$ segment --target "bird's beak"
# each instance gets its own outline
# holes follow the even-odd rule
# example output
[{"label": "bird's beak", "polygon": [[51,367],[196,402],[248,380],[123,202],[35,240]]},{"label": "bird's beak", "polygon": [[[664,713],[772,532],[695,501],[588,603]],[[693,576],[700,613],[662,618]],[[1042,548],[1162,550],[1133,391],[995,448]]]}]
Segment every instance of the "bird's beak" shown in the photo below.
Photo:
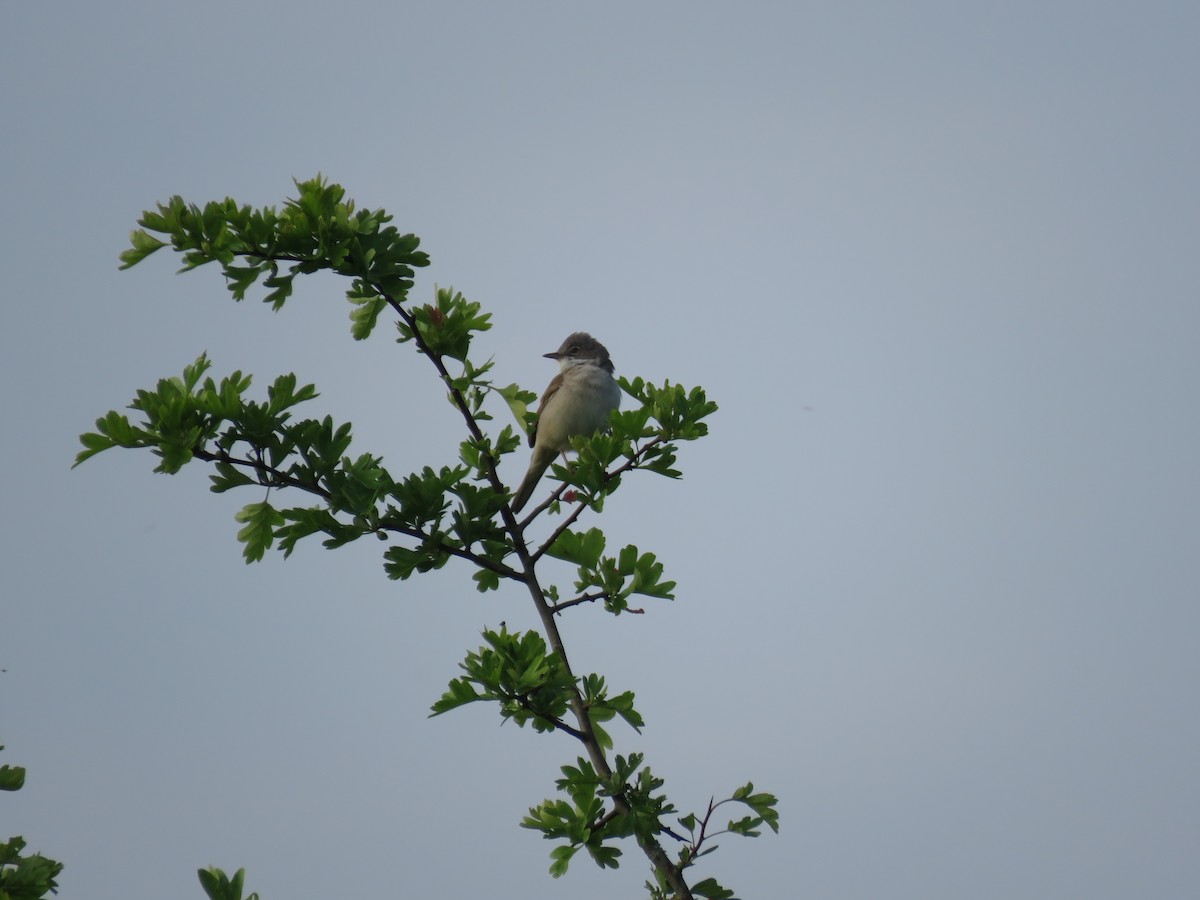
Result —
[{"label": "bird's beak", "polygon": [[555,360],[559,359],[559,353],[556,351],[548,353],[542,355],[546,358],[555,359]]}]

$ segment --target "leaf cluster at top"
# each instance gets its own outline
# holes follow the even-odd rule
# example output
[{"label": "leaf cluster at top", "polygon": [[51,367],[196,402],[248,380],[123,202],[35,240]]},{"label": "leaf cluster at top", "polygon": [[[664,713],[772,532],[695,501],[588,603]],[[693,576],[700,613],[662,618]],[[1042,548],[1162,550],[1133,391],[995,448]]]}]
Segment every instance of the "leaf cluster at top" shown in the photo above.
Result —
[{"label": "leaf cluster at top", "polygon": [[[183,255],[183,272],[214,261],[220,265],[234,299],[241,301],[251,286],[261,280],[268,293],[262,299],[278,311],[292,293],[295,276],[328,269],[353,279],[346,296],[355,307],[351,314],[353,336],[357,339],[368,337],[389,299],[400,302],[413,285],[414,268],[428,266],[429,256],[418,249],[419,239],[413,234],[401,234],[385,211],[356,210],[354,202],[345,200],[345,189],[319,177],[296,183],[299,196],[286,202],[282,210],[238,205],[234,200],[212,201],[201,207],[176,196],[139,218],[140,229],[131,233],[131,247],[120,255],[123,269],[134,265],[168,244]],[[153,234],[167,235],[166,242]]]}]

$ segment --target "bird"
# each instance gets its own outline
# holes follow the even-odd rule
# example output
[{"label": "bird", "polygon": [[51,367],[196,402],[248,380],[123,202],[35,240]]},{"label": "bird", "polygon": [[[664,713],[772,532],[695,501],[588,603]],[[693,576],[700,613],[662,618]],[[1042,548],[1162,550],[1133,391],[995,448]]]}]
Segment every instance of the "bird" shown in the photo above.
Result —
[{"label": "bird", "polygon": [[558,362],[560,371],[550,382],[541,397],[535,423],[528,436],[528,441],[533,450],[529,467],[511,502],[513,513],[519,512],[525,505],[540,479],[557,454],[570,449],[570,439],[575,436],[593,434],[607,425],[610,414],[620,406],[620,390],[613,376],[614,367],[607,349],[587,332],[575,332],[566,338],[558,350],[543,355]]}]

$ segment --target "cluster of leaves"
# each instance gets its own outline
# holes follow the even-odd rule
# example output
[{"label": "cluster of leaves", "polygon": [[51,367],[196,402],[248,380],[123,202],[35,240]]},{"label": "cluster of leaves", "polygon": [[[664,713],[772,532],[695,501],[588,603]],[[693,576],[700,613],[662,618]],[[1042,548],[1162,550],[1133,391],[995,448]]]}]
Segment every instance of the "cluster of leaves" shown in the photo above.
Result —
[{"label": "cluster of leaves", "polygon": [[[498,588],[501,578],[521,579],[521,574],[505,562],[514,550],[514,540],[496,518],[507,497],[501,486],[485,479],[497,459],[518,449],[520,438],[510,424],[494,440],[483,433],[460,444],[460,466],[423,469],[396,480],[374,454],[349,455],[351,423],[336,424],[330,417],[293,420],[293,408],[319,396],[313,384],[300,386],[294,373],[277,376],[263,402],[246,398],[253,379],[239,370],[217,381],[206,375],[212,363],[204,353],[178,375],[158,380],[155,390],[140,389],[128,407],[144,416],[139,424],[114,409],[96,421],[96,431],[83,434],[75,465],[113,447],[150,449],[160,460],[154,471],[173,474],[195,458],[214,464],[211,491],[222,492],[241,487],[294,488],[321,498],[323,505],[280,507],[265,499],[247,504],[236,516],[246,562],[260,561],[273,545],[289,556],[299,539],[321,533],[327,548],[336,548],[371,533],[387,540],[389,533],[410,538],[410,543],[390,545],[384,554],[387,575],[397,580],[439,568],[456,555],[476,563],[475,581],[480,591]],[[646,386],[638,379],[627,388],[646,405],[614,416],[612,432],[574,441],[580,457],[571,467],[554,466],[556,475],[573,488],[580,505],[540,552],[577,564],[576,590],[583,594],[565,604],[602,599],[610,612],[626,611],[631,593],[672,600],[674,582],[662,581],[662,568],[653,555],[628,545],[615,557],[603,557],[604,535],[596,528],[580,535],[568,528],[578,514],[617,487],[622,473],[639,467],[675,478],[673,437],[690,440],[707,432],[701,418],[716,409],[699,388],[688,392],[680,385]],[[512,386],[500,390],[482,377],[489,367],[468,366],[463,396],[504,392],[518,405],[528,395]],[[453,305],[467,302],[449,291]]]},{"label": "cluster of leaves", "polygon": [[[331,549],[372,533],[388,544],[383,553],[386,573],[396,580],[439,568],[455,557],[471,563],[478,591],[496,590],[506,579],[526,586],[547,633],[484,631],[485,644],[459,664],[464,672],[432,707],[434,716],[476,701],[496,702],[503,720],[572,736],[587,748],[589,757],[563,769],[559,797],[532,809],[523,824],[556,841],[550,871],[560,876],[580,848],[602,866],[616,866],[621,851],[612,842],[632,836],[652,861],[661,890],[676,896],[731,897],[711,879],[689,888],[680,873],[702,855],[709,815],[670,822],[674,809],[639,753],[608,760],[615,743],[605,724],[619,718],[637,732],[644,725],[631,692],[610,694],[603,676],[574,674],[565,661],[555,619],[573,606],[598,601],[608,613],[642,612],[629,606],[632,595],[673,600],[675,587],[654,555],[629,545],[608,556],[603,532],[573,527],[586,510],[599,510],[629,472],[640,469],[675,479],[677,445],[704,436],[715,406],[699,388],[620,379],[633,405],[612,415],[608,432],[574,439],[575,460],[551,470],[562,486],[519,522],[498,473],[501,458],[518,450],[537,394],[491,381],[492,359],[478,365],[469,358],[473,337],[491,328],[490,315],[460,293],[441,287],[426,306],[408,302],[414,268],[429,263],[416,237],[393,228],[386,213],[357,211],[339,187],[318,178],[296,184],[300,195],[282,208],[252,209],[229,200],[197,207],[177,197],[144,215],[121,262],[128,268],[168,244],[183,255],[186,270],[217,262],[236,301],[261,281],[267,302],[279,310],[291,294],[295,276],[325,270],[350,278],[352,336],[366,338],[388,307],[395,314],[399,343],[410,344],[430,362],[466,428],[456,464],[393,477],[376,454],[350,454],[351,427],[326,418],[294,419],[295,407],[318,396],[291,373],[274,379],[263,400],[250,398],[251,378],[238,371],[215,381],[206,354],[152,390],[139,391],[130,405],[140,420],[112,410],[85,436],[76,464],[110,447],[148,448],[160,459],[155,471],[173,473],[196,459],[213,465],[212,491],[255,488],[263,495],[236,514],[246,562],[259,561],[272,546],[289,555],[301,538],[320,534]],[[773,796],[749,793],[750,785],[724,802],[745,802],[756,814],[724,830],[752,837],[758,824],[776,827]],[[242,876],[203,869],[200,881],[213,900],[241,900]],[[571,596],[560,596],[559,585],[542,580],[543,557],[569,562],[576,572]],[[563,516],[541,545],[531,549],[524,535],[529,523],[546,511]],[[494,400],[506,405],[515,422],[493,433],[484,430]],[[316,498],[316,505],[279,505],[272,494],[287,488]],[[666,836],[682,845],[674,862],[657,843]]]},{"label": "cluster of leaves", "polygon": [[552,851],[550,872],[555,878],[565,874],[571,859],[581,849],[586,849],[593,860],[602,867],[617,868],[621,850],[609,842],[632,835],[654,840],[662,831],[662,818],[675,810],[660,790],[664,782],[653,775],[648,767],[643,766],[643,755],[635,753],[627,757],[616,755],[611,774],[601,775],[589,760],[578,758],[576,764],[561,767],[562,776],[555,785],[568,799],[548,800],[530,809],[521,826],[541,832],[544,838],[563,842]]},{"label": "cluster of leaves", "polygon": [[[610,771],[599,773],[592,762],[581,757],[572,765],[563,766],[555,787],[565,796],[531,807],[521,826],[541,832],[544,838],[558,842],[551,854],[550,872],[555,878],[565,874],[572,858],[583,848],[600,867],[617,867],[621,852],[612,842],[632,835],[647,841],[665,833],[682,843],[677,862],[682,870],[717,848],[710,839],[724,833],[755,837],[763,824],[778,832],[777,800],[772,794],[754,793],[752,783],[741,787],[725,800],[710,803],[703,816],[692,813],[676,820],[685,836],[664,824],[676,809],[661,792],[664,782],[652,774],[641,753],[627,756],[617,755]],[[573,676],[537,632],[512,633],[503,628],[482,633],[486,644],[469,654],[460,666],[466,674],[451,681],[448,690],[432,707],[435,716],[477,701],[497,702],[503,719],[545,733],[562,731],[582,739],[579,730],[567,722],[569,688],[576,689],[589,713],[590,726],[601,748],[612,750],[614,739],[601,724],[619,717],[639,733],[645,722],[634,707],[634,695],[630,690],[611,697],[601,675]],[[709,830],[714,811],[726,803],[740,803],[750,808],[753,814],[731,821],[722,830]],[[690,887],[693,894],[718,900],[734,895],[710,877]],[[650,887],[652,897],[656,891],[670,891],[666,882]]]},{"label": "cluster of leaves", "polygon": [[[557,602],[555,608],[559,611],[577,603],[602,599],[605,609],[617,615],[625,611],[642,612],[629,607],[628,598],[635,593],[656,598],[674,599],[675,582],[662,580],[663,568],[652,552],[640,553],[635,545],[625,546],[616,557],[604,557],[606,537],[600,529],[592,528],[583,533],[567,529],[560,532],[547,550],[547,555],[576,564],[578,576],[574,584],[578,596],[572,600]],[[550,600],[558,601],[557,589],[550,590]]]},{"label": "cluster of leaves", "polygon": [[210,867],[198,870],[198,876],[202,886],[210,900],[258,900],[258,893],[252,893],[243,898],[244,869],[239,869],[231,879],[220,868]]},{"label": "cluster of leaves", "polygon": [[[758,837],[764,824],[777,834],[779,827],[778,800],[773,794],[754,791],[753,783],[749,782],[734,791],[730,797],[719,801],[710,800],[706,812],[702,815],[691,813],[679,819],[679,824],[688,834],[679,858],[681,868],[691,867],[699,857],[708,855],[717,849],[717,845],[711,843],[705,848],[705,843],[722,834],[731,834],[746,837]],[[729,820],[724,828],[710,830],[715,810],[728,803],[740,804],[748,808],[752,813],[736,820]],[[730,900],[734,893],[723,887],[711,877],[690,886],[693,894],[717,900]],[[657,885],[649,885],[651,900],[670,900],[669,886],[660,878]]]},{"label": "cluster of leaves", "polygon": [[698,387],[689,388],[668,382],[656,387],[638,377],[631,380],[620,377],[617,384],[634,402],[634,407],[612,413],[609,432],[589,437],[578,437],[571,440],[578,456],[569,467],[556,464],[552,466],[552,475],[574,489],[573,497],[598,510],[602,509],[603,498],[618,488],[623,474],[635,468],[671,478],[679,478],[681,473],[674,468],[678,442],[696,440],[708,434],[707,423],[703,420],[717,410],[717,405],[708,399],[703,389]]},{"label": "cluster of leaves", "polygon": [[[385,554],[387,574],[396,579],[444,565],[451,556],[480,541],[500,541],[503,532],[491,521],[504,497],[468,481],[469,467],[426,468],[397,482],[383,466],[381,458],[367,453],[350,457],[351,424],[334,425],[332,418],[292,420],[291,408],[318,395],[312,384],[298,388],[294,374],[280,375],[268,389],[265,403],[245,398],[252,379],[238,371],[219,380],[204,376],[212,364],[203,354],[179,376],[159,380],[155,390],[140,390],[129,407],[145,415],[139,425],[115,410],[96,421],[97,431],[80,436],[84,447],[75,464],[111,447],[148,448],[161,459],[155,471],[174,474],[195,458],[213,463],[216,472],[210,478],[214,493],[254,485],[269,489],[295,488],[321,498],[323,505],[278,508],[266,499],[246,505],[236,516],[246,562],[259,561],[275,543],[288,556],[300,539],[318,533],[326,534],[325,547],[336,548],[367,534],[394,532],[415,539],[415,545],[391,547]],[[451,497],[458,498],[458,508],[449,516]]]},{"label": "cluster of leaves", "polygon": [[[62,864],[39,854],[23,855],[27,842],[21,837],[17,836],[0,842],[0,900],[40,900],[49,894],[57,892],[57,878],[63,868]],[[0,765],[0,791],[17,791],[23,787],[25,779],[25,768],[11,765]]]},{"label": "cluster of leaves", "polygon": [[[297,184],[298,196],[278,211],[273,207],[255,209],[228,199],[209,202],[202,207],[186,203],[179,195],[143,214],[131,236],[131,248],[121,254],[122,268],[129,268],[168,244],[184,256],[183,272],[214,261],[220,265],[235,301],[244,299],[249,288],[261,280],[268,292],[262,299],[278,311],[292,294],[294,277],[327,269],[353,279],[347,296],[355,308],[350,312],[354,339],[367,338],[390,301],[403,300],[413,283],[414,268],[429,265],[428,255],[418,250],[419,240],[414,234],[402,234],[388,223],[393,218],[381,210],[356,210],[354,202],[345,200],[345,189],[319,177]],[[167,242],[155,237],[151,232],[168,236]]]},{"label": "cluster of leaves", "polygon": [[[403,319],[397,322],[398,343],[406,343],[420,338],[421,345],[434,355],[448,358],[467,364],[472,334],[490,329],[491,314],[481,312],[481,304],[467,300],[460,292],[438,288],[435,303],[413,308],[411,321]],[[468,366],[464,377],[455,381],[455,386],[463,391],[476,382],[478,377],[492,367],[490,362],[484,367],[475,371]],[[472,411],[479,419],[479,407],[473,407]]]},{"label": "cluster of leaves", "polygon": [[432,707],[432,715],[439,715],[472,702],[491,701],[499,703],[501,717],[522,727],[529,723],[537,732],[563,731],[580,738],[580,730],[567,723],[573,693],[580,697],[589,714],[591,728],[602,748],[611,749],[614,741],[600,724],[619,716],[637,731],[643,725],[642,717],[634,710],[632,691],[610,697],[603,677],[595,674],[582,677],[574,676],[564,665],[560,654],[549,651],[543,637],[536,632],[510,632],[503,626],[500,631],[484,630],[486,645],[468,654],[460,666],[467,674],[450,682],[447,692]]}]

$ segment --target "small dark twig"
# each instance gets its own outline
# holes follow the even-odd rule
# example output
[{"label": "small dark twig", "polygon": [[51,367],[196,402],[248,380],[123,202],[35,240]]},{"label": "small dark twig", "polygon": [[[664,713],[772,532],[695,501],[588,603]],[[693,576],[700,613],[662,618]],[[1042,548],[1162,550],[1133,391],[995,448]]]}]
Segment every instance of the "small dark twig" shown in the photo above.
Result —
[{"label": "small dark twig", "polygon": [[609,595],[607,591],[602,591],[591,594],[585,594],[570,600],[551,605],[551,609],[556,615],[571,607],[585,603],[594,602],[601,599],[608,599]]},{"label": "small dark twig", "polygon": [[583,732],[569,725],[562,720],[556,717],[549,716],[532,708],[526,699],[524,695],[518,695],[513,698],[522,709],[539,718],[550,722],[554,725],[556,729],[563,731],[581,742],[585,742],[586,736]]},{"label": "small dark twig", "polygon": [[521,522],[521,527],[524,529],[535,518],[551,506],[554,502],[558,501],[563,493],[567,490],[568,486],[566,483],[560,483],[559,487],[543,502],[533,509]]}]

